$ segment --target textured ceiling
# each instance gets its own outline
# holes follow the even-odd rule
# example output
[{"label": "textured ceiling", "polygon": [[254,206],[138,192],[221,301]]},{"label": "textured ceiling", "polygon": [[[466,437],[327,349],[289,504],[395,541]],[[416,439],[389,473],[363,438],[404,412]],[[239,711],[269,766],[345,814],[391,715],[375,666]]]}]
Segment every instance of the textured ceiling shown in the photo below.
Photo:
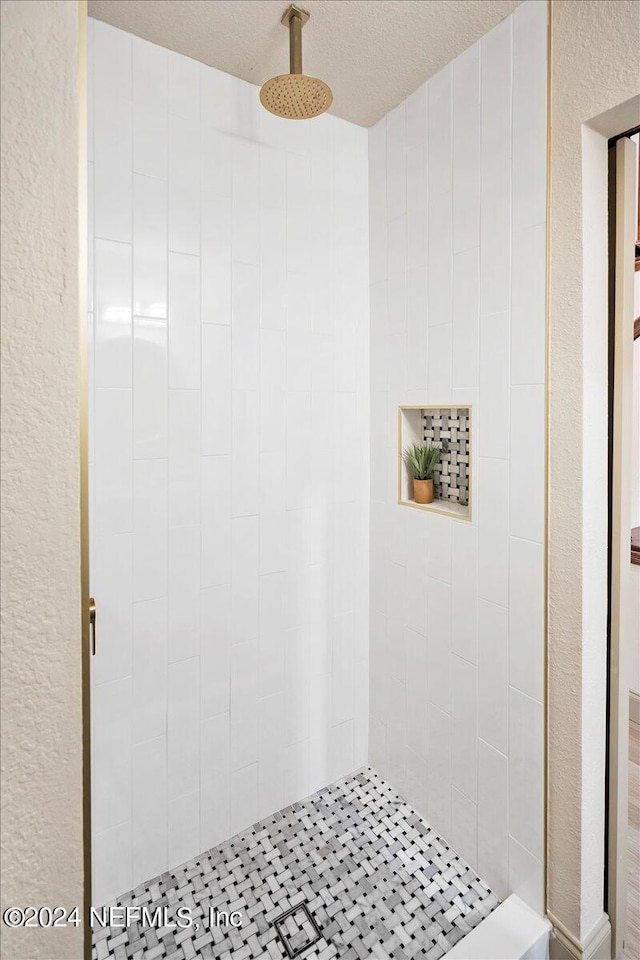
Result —
[{"label": "textured ceiling", "polygon": [[[300,0],[299,5],[311,12],[311,19],[303,29],[303,71],[326,81],[334,92],[333,114],[366,127],[374,123],[420,85],[499,22],[518,5],[519,0]],[[89,0],[89,15],[260,86],[269,77],[289,71],[288,32],[279,19],[289,4],[284,0]]]}]

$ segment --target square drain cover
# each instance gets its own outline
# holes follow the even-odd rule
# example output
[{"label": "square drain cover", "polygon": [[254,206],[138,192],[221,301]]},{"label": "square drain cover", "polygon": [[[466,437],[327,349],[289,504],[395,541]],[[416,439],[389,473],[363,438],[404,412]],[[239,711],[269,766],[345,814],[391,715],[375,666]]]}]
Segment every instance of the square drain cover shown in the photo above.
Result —
[{"label": "square drain cover", "polygon": [[273,922],[279,938],[284,946],[289,958],[296,958],[320,939],[322,935],[306,904],[302,902],[284,913]]}]

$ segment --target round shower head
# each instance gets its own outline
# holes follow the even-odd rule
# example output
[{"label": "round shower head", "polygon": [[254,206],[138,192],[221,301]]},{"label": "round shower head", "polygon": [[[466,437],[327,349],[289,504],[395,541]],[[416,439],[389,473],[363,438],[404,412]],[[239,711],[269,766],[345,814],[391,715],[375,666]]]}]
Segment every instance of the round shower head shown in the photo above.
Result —
[{"label": "round shower head", "polygon": [[301,29],[309,18],[309,13],[292,4],[286,11],[282,18],[283,25],[290,27],[290,73],[273,77],[264,84],[260,91],[260,100],[265,109],[277,116],[287,119],[309,119],[324,113],[331,105],[333,98],[332,92],[328,85],[321,80],[302,74]]},{"label": "round shower head", "polygon": [[302,74],[294,74],[290,73],[274,77],[266,82],[260,90],[260,102],[271,113],[286,119],[309,119],[324,113],[331,105],[333,97],[330,88],[322,80]]}]

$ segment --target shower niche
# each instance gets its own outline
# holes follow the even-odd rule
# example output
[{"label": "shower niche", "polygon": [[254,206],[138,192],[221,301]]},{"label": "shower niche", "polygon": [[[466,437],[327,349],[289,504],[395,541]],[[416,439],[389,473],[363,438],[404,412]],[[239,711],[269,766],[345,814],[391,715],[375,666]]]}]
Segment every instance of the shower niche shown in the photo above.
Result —
[{"label": "shower niche", "polygon": [[[402,406],[398,407],[398,504],[439,513],[466,520],[471,520],[472,487],[471,478],[472,412],[471,406],[453,405],[425,405]],[[434,499],[432,503],[420,504],[415,502],[413,491],[413,477],[404,459],[403,452],[414,443],[430,443],[442,448],[442,454],[434,472]]]}]

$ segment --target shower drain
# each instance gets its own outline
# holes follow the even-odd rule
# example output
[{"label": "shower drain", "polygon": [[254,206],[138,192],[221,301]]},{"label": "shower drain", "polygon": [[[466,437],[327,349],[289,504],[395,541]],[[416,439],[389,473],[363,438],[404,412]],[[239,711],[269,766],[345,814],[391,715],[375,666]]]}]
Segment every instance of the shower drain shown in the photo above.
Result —
[{"label": "shower drain", "polygon": [[274,921],[276,932],[288,955],[291,960],[298,957],[321,938],[321,932],[309,910],[306,902],[302,902],[284,913]]}]

